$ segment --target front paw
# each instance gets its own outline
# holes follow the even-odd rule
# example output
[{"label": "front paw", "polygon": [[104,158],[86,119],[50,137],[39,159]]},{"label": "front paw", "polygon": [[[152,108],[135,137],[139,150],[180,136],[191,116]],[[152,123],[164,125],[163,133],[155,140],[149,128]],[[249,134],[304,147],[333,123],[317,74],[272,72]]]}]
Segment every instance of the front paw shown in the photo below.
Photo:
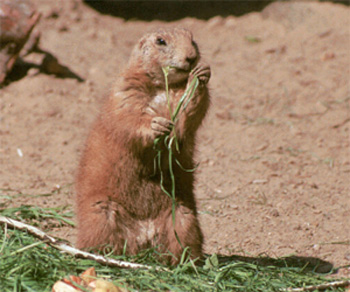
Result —
[{"label": "front paw", "polygon": [[154,136],[157,137],[170,134],[170,133],[174,126],[174,124],[172,121],[162,117],[154,117],[151,122],[151,128],[153,131]]},{"label": "front paw", "polygon": [[201,84],[203,85],[207,84],[211,76],[211,70],[209,65],[204,63],[200,63],[191,71],[190,75],[193,75],[190,77],[196,76]]}]

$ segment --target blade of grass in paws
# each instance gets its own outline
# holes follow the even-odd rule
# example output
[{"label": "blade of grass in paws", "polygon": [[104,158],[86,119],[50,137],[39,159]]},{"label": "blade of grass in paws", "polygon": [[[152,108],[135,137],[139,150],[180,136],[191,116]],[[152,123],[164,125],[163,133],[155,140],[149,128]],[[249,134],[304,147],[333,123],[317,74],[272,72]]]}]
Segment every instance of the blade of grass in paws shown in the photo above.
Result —
[{"label": "blade of grass in paws", "polygon": [[[193,79],[178,103],[176,108],[174,112],[172,112],[171,103],[169,95],[168,75],[169,71],[169,67],[165,67],[167,68],[162,68],[164,74],[165,82],[165,86],[166,96],[168,104],[169,114],[173,123],[173,127],[171,133],[164,137],[164,143],[168,151],[169,174],[171,179],[171,189],[169,193],[164,186],[164,176],[161,167],[161,148],[157,148],[158,143],[162,140],[159,138],[155,139],[154,144],[154,149],[158,152],[155,158],[158,163],[155,162],[155,166],[157,165],[160,172],[160,183],[162,191],[170,197],[172,201],[172,220],[174,232],[176,238],[182,248],[184,248],[179,238],[175,228],[175,213],[176,209],[175,178],[173,170],[173,162],[174,154],[173,156],[172,146],[174,142],[177,151],[179,152],[179,147],[176,135],[175,126],[178,119],[178,115],[183,106],[183,110],[185,109],[192,98],[197,87],[199,82],[197,76]],[[184,169],[181,165],[179,161],[175,158],[176,163],[181,166],[182,169]],[[184,107],[183,105],[187,97],[188,97]]]},{"label": "blade of grass in paws", "polygon": [[[183,104],[182,112],[183,111],[184,111],[189,103],[192,99],[195,91],[197,88],[199,84],[198,78],[195,76],[188,87],[183,95],[180,100],[173,114],[173,119],[175,123],[178,119],[178,114]],[[188,98],[185,104],[184,103],[187,97],[188,95]]]},{"label": "blade of grass in paws", "polygon": [[[179,101],[174,111],[175,112],[172,112],[171,103],[169,95],[168,75],[170,67],[164,67],[162,68],[165,79],[165,86],[166,96],[168,104],[169,114],[173,123],[174,123],[172,131],[173,135],[175,138],[175,143],[176,149],[179,153],[179,148],[178,141],[176,137],[175,125],[178,119],[178,115],[181,109],[181,107],[183,107],[182,111],[184,111],[188,104],[191,100],[193,97],[194,93],[197,88],[199,84],[198,78],[195,76]],[[187,100],[184,106],[183,105],[186,99],[187,97]]]},{"label": "blade of grass in paws", "polygon": [[[168,106],[169,114],[173,123],[176,123],[175,122],[172,112],[171,104],[169,94],[168,76],[169,70],[170,67],[162,67],[163,72],[165,80],[165,87],[166,95]],[[178,150],[178,144],[177,142],[175,128],[175,124],[174,125],[172,129],[173,135],[175,138],[176,147]]]}]

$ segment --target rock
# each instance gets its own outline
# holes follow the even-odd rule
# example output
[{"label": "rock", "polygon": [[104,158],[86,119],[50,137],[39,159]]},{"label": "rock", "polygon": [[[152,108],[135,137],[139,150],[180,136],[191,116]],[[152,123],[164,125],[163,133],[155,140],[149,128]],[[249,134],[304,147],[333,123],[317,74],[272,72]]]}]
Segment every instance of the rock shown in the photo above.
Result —
[{"label": "rock", "polygon": [[11,70],[20,52],[28,40],[31,33],[34,27],[38,22],[40,17],[40,13],[36,12],[34,8],[29,1],[23,0],[4,0],[0,2],[0,37],[1,41],[0,46],[0,85],[5,80],[6,76]]}]

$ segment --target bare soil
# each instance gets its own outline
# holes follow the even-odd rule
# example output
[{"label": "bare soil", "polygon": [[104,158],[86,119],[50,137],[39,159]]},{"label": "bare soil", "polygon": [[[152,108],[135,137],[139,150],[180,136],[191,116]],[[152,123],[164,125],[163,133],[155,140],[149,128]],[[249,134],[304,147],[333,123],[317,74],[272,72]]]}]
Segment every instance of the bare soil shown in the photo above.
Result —
[{"label": "bare soil", "polygon": [[[66,206],[74,208],[74,176],[88,130],[99,110],[100,103],[108,93],[114,80],[127,61],[131,50],[137,39],[147,31],[160,27],[181,26],[189,28],[193,32],[205,59],[212,65],[212,78],[210,82],[212,97],[211,110],[199,134],[197,159],[200,163],[197,173],[196,192],[202,228],[205,236],[205,252],[227,255],[282,257],[291,255],[317,258],[337,266],[350,265],[350,142],[349,136],[350,118],[350,8],[341,4],[309,2],[273,3],[260,12],[254,12],[238,17],[214,17],[207,20],[184,18],[172,22],[133,20],[102,14],[81,1],[53,1],[35,0],[36,8],[43,14],[37,29],[41,31],[40,47],[54,56],[71,73],[60,75],[46,74],[41,66],[42,54],[32,53],[19,62],[0,93],[0,196],[27,194],[13,199],[12,205],[32,204],[44,207]],[[75,242],[74,228],[65,227],[52,230],[53,234]],[[342,269],[343,275],[350,275],[349,269]]]}]

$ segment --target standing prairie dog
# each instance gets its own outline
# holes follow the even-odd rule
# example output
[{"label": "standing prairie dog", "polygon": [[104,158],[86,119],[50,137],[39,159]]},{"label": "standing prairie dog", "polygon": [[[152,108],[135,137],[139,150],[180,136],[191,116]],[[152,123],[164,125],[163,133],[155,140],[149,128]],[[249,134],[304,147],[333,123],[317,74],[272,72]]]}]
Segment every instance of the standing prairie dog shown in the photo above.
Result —
[{"label": "standing prairie dog", "polygon": [[[170,115],[165,90],[165,80],[162,67],[169,67],[168,83],[171,106],[175,108],[194,76],[198,76],[199,84],[192,99],[185,110],[179,114],[179,119],[175,126],[176,136],[179,142],[180,152],[174,151],[174,156],[185,169],[193,169],[195,165],[194,161],[195,135],[209,107],[209,94],[206,85],[210,77],[210,67],[201,63],[198,47],[189,31],[181,28],[161,30],[147,34],[140,39],[133,51],[127,67],[117,80],[110,96],[103,106],[101,112],[88,137],[78,171],[76,182],[76,207],[78,226],[77,248],[91,248],[99,250],[109,246],[118,255],[125,249],[128,254],[136,254],[142,249],[155,247],[164,253],[165,263],[178,264],[184,248],[189,246],[192,258],[202,257],[203,236],[198,222],[196,205],[193,191],[194,185],[194,173],[184,171],[177,163],[173,163],[176,191],[175,230],[181,242],[181,246],[175,236],[172,215],[172,200],[162,191],[160,183],[160,170],[155,167],[154,160],[157,152],[154,148],[154,139],[169,133],[173,125]],[[163,185],[170,193],[171,183],[169,172],[168,152],[165,147],[162,151],[162,160]]]}]

